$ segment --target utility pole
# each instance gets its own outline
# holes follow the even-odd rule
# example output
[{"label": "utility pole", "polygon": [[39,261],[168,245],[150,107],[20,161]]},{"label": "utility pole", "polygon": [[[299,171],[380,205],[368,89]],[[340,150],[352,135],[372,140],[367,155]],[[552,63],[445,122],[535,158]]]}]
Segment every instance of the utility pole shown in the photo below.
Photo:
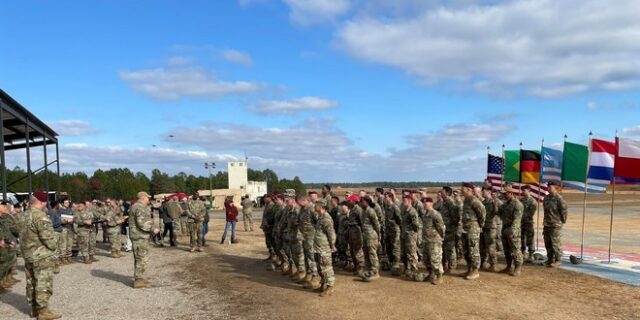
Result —
[{"label": "utility pole", "polygon": [[212,178],[212,169],[215,169],[216,165],[215,162],[210,163],[206,162],[204,165],[206,170],[207,168],[209,172],[210,196],[210,205],[212,209],[213,207],[213,194],[212,189],[213,191]]}]

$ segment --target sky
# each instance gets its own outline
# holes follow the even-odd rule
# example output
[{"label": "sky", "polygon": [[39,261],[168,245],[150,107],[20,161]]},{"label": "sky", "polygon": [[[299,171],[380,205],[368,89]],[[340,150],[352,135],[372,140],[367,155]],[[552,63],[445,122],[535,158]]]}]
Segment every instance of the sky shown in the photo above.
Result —
[{"label": "sky", "polygon": [[[124,167],[148,173],[155,168],[171,173],[206,175],[204,162],[214,162],[224,171],[227,162],[246,158],[253,169],[273,168],[281,177],[299,176],[305,182],[437,181],[482,180],[486,175],[486,148],[499,155],[503,144],[509,149],[539,149],[542,144],[561,147],[565,133],[571,142],[587,143],[589,131],[597,138],[612,139],[616,135],[640,139],[640,2],[633,0],[607,1],[493,0],[371,0],[83,1],[14,1],[4,2],[0,28],[0,87],[59,133],[62,171],[69,172]],[[22,151],[9,154],[7,166],[25,165]]]}]

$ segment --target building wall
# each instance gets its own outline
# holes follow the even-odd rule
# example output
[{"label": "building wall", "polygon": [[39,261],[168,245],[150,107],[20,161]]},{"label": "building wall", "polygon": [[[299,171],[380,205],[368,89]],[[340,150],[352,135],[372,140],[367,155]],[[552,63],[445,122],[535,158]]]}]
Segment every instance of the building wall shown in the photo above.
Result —
[{"label": "building wall", "polygon": [[267,193],[268,193],[267,189],[267,185],[266,181],[249,181],[247,185],[246,193],[250,195],[250,199],[255,201],[257,198],[262,196]]},{"label": "building wall", "polygon": [[237,162],[228,162],[228,179],[229,177],[228,185],[228,189],[237,189],[246,190],[248,183],[248,172],[247,163],[244,161]]}]

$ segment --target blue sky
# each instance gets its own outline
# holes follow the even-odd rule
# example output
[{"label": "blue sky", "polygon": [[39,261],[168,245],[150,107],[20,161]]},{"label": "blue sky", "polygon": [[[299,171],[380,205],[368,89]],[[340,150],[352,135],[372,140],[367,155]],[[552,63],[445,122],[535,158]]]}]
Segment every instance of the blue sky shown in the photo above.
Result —
[{"label": "blue sky", "polygon": [[[600,1],[492,1],[382,0],[360,1],[336,0],[232,0],[228,1],[68,1],[64,2],[12,1],[4,4],[0,26],[3,48],[0,52],[0,87],[60,132],[63,171],[93,171],[98,168],[125,167],[147,172],[156,167],[166,171],[205,174],[204,161],[216,161],[220,167],[247,154],[254,169],[272,168],[285,177],[299,176],[305,181],[437,180],[444,181],[483,179],[487,145],[498,153],[502,144],[515,149],[522,140],[526,148],[538,148],[543,137],[548,144],[561,143],[565,132],[572,141],[585,142],[591,129],[597,137],[612,139],[616,131],[631,138],[640,136],[640,63],[640,24],[633,13],[640,11],[640,5],[630,0],[610,6]],[[19,153],[8,160],[20,164]]]}]

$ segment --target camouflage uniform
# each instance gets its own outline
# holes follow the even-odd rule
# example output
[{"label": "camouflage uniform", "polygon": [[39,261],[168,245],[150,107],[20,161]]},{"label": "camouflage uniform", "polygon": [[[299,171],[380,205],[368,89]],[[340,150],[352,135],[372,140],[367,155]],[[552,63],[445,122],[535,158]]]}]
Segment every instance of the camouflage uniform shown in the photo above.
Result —
[{"label": "camouflage uniform", "polygon": [[263,218],[263,221],[267,220],[271,221],[265,223],[263,230],[272,232],[271,236],[272,246],[273,254],[277,255],[280,261],[283,265],[286,264],[286,270],[290,267],[291,262],[290,255],[290,242],[288,238],[287,223],[287,219],[288,213],[286,205],[279,206],[273,203],[272,206],[265,210],[265,212],[273,212],[273,216],[269,213],[267,219]]},{"label": "camouflage uniform", "polygon": [[[94,223],[91,228],[91,231],[89,235],[89,244],[88,242],[89,248],[88,247],[89,256],[95,261],[96,248],[97,238],[97,234],[99,227],[103,223]],[[103,220],[104,215],[103,214],[102,208],[94,206],[88,210],[93,214],[93,221],[95,222]]]},{"label": "camouflage uniform", "polygon": [[20,230],[20,239],[22,255],[25,261],[26,289],[26,296],[27,300],[32,307],[36,309],[48,308],[49,299],[53,292],[53,269],[55,265],[55,251],[57,247],[56,236],[53,229],[51,221],[45,212],[39,209],[31,207],[20,216],[21,222],[19,224],[25,227]]},{"label": "camouflage uniform", "polygon": [[120,238],[121,226],[120,220],[122,220],[123,216],[123,212],[116,206],[109,206],[104,208],[104,214],[105,212],[104,218],[106,221],[108,236],[110,244],[112,255],[119,256],[120,252],[121,244]]},{"label": "camouflage uniform", "polygon": [[338,221],[337,226],[337,243],[336,245],[338,253],[338,259],[344,261],[346,267],[351,259],[348,254],[349,242],[349,226],[348,222],[349,218],[349,213],[339,212],[337,218]]},{"label": "camouflage uniform", "polygon": [[333,224],[333,221],[328,213],[324,210],[319,216],[315,224],[314,241],[314,249],[316,261],[319,268],[322,284],[329,287],[333,286],[335,282],[335,276],[332,264],[332,248],[335,248],[336,236]]},{"label": "camouflage uniform", "polygon": [[463,211],[463,201],[455,201],[454,199],[454,203],[460,217],[460,221],[456,228],[455,241],[455,245],[457,258],[461,259],[466,256],[466,252],[465,243],[466,232],[462,221]]},{"label": "camouflage uniform", "polygon": [[373,208],[375,211],[378,221],[380,225],[379,242],[377,249],[377,256],[379,257],[379,261],[383,262],[388,265],[388,258],[386,253],[385,242],[384,244],[385,238],[385,215],[384,204],[380,204],[379,202],[375,201],[372,203],[374,204]]},{"label": "camouflage uniform", "polygon": [[298,225],[303,236],[303,240],[302,244],[306,266],[306,273],[317,277],[317,267],[314,254],[313,247],[316,217],[313,204],[309,205],[300,209],[298,217],[299,218]]},{"label": "camouflage uniform", "polygon": [[401,252],[401,240],[400,242],[401,235],[402,213],[398,205],[393,202],[385,206],[385,243],[387,255],[390,263],[396,267],[402,261]]},{"label": "camouflage uniform", "polygon": [[536,212],[537,208],[535,199],[530,196],[522,199],[521,202],[524,208],[523,213],[521,227],[521,250],[523,254],[528,251],[530,259],[531,258],[536,249],[535,242],[535,228],[534,219]]},{"label": "camouflage uniform", "polygon": [[459,209],[451,198],[447,197],[440,204],[437,210],[440,212],[446,227],[443,246],[443,262],[447,267],[448,270],[453,270],[457,268],[456,240],[458,228],[461,218]]},{"label": "camouflage uniform", "polygon": [[562,228],[567,219],[567,204],[560,194],[553,195],[549,194],[545,198],[543,203],[544,207],[544,214],[543,231],[545,246],[547,253],[547,264],[549,264],[561,261],[563,253],[561,243],[561,234]]},{"label": "camouflage uniform", "polygon": [[497,230],[496,221],[499,214],[498,209],[499,211],[500,204],[495,202],[492,198],[487,198],[482,201],[485,208],[486,214],[485,222],[483,228],[481,241],[480,245],[481,265],[485,262],[489,262],[492,271],[495,271],[495,267],[497,263],[497,258],[498,256],[496,246],[496,236],[498,232]]},{"label": "camouflage uniform", "polygon": [[420,224],[418,214],[415,208],[411,206],[405,207],[403,205],[402,215],[401,232],[402,250],[403,258],[405,265],[405,273],[410,276],[412,276],[418,271],[417,241],[417,237]]},{"label": "camouflage uniform", "polygon": [[503,223],[502,235],[505,260],[509,269],[513,264],[518,271],[523,262],[522,252],[520,250],[520,233],[521,221],[523,213],[523,206],[521,202],[514,197],[514,198],[505,202],[500,208],[500,213]]},{"label": "camouflage uniform", "polygon": [[[20,229],[15,217],[10,214],[0,215],[0,240],[4,240],[5,244],[5,248],[0,248],[0,284],[1,286],[5,279],[13,279],[11,273],[17,261],[17,243],[17,239],[20,235]],[[12,241],[16,246],[16,247],[10,249],[9,245]]]},{"label": "camouflage uniform", "polygon": [[474,196],[469,196],[464,198],[463,207],[463,213],[462,220],[465,233],[463,233],[463,238],[465,246],[465,261],[466,259],[468,269],[477,271],[480,267],[480,258],[479,245],[481,229],[484,225],[486,213],[485,208],[479,199]]},{"label": "camouflage uniform", "polygon": [[180,233],[181,236],[185,236],[188,235],[188,204],[183,201],[179,201],[179,205],[181,209],[181,213],[179,218],[178,221]]},{"label": "camouflage uniform", "polygon": [[188,224],[190,239],[190,247],[192,251],[197,248],[199,252],[202,241],[202,229],[204,217],[206,213],[206,209],[204,203],[196,198],[196,200],[190,199],[188,202]]},{"label": "camouflage uniform", "polygon": [[365,262],[363,250],[363,244],[362,225],[361,221],[362,209],[358,205],[354,205],[354,206],[349,213],[348,217],[349,233],[349,245],[351,258],[354,264],[355,268],[355,272],[360,275],[364,272]]},{"label": "camouflage uniform", "polygon": [[422,217],[422,222],[423,228],[421,236],[423,241],[423,262],[427,270],[434,276],[439,276],[443,274],[442,255],[442,246],[446,228],[441,215],[437,210],[428,210]]},{"label": "camouflage uniform", "polygon": [[290,245],[291,257],[292,260],[299,273],[306,273],[306,267],[304,253],[302,243],[304,239],[299,225],[298,218],[300,209],[298,205],[291,207],[287,207],[287,224],[285,236],[288,240]]},{"label": "camouflage uniform", "polygon": [[422,230],[422,216],[424,215],[425,211],[423,206],[421,202],[417,200],[413,201],[412,205],[416,211],[418,215],[418,230],[416,236],[416,241],[418,260],[422,262],[422,252],[423,254],[422,245],[422,236],[421,238]]},{"label": "camouflage uniform", "polygon": [[[70,259],[72,255],[73,240],[74,236],[73,221],[67,222],[61,219],[62,225],[62,231],[60,234],[59,247],[61,258],[66,259]],[[61,208],[61,215],[68,215],[73,216],[73,212],[71,208]],[[70,262],[70,260],[67,261]]]},{"label": "camouflage uniform", "polygon": [[134,259],[134,279],[143,279],[145,270],[148,262],[149,242],[149,236],[152,231],[153,223],[151,216],[150,208],[140,202],[136,202],[129,210],[129,226],[130,238],[132,242],[132,246]]},{"label": "camouflage uniform", "polygon": [[253,231],[253,217],[252,212],[253,206],[253,202],[247,197],[241,202],[243,217],[244,227],[245,231]]},{"label": "camouflage uniform", "polygon": [[78,256],[87,259],[92,255],[90,249],[91,234],[94,233],[94,249],[95,247],[95,234],[93,231],[93,225],[86,225],[87,222],[93,222],[94,217],[92,211],[86,208],[82,211],[76,211],[74,214],[74,221],[77,226],[77,240],[79,252]]},{"label": "camouflage uniform", "polygon": [[281,217],[280,213],[276,218],[276,214],[280,211],[274,202],[271,202],[265,206],[263,210],[263,214],[260,228],[262,229],[265,236],[265,243],[269,253],[270,257],[276,256],[275,241],[274,229],[275,225]]},{"label": "camouflage uniform", "polygon": [[379,238],[381,227],[376,211],[372,207],[368,207],[363,213],[361,217],[363,238],[363,248],[365,260],[365,264],[368,272],[372,275],[376,275],[379,274],[379,261],[377,251],[380,242]]}]

